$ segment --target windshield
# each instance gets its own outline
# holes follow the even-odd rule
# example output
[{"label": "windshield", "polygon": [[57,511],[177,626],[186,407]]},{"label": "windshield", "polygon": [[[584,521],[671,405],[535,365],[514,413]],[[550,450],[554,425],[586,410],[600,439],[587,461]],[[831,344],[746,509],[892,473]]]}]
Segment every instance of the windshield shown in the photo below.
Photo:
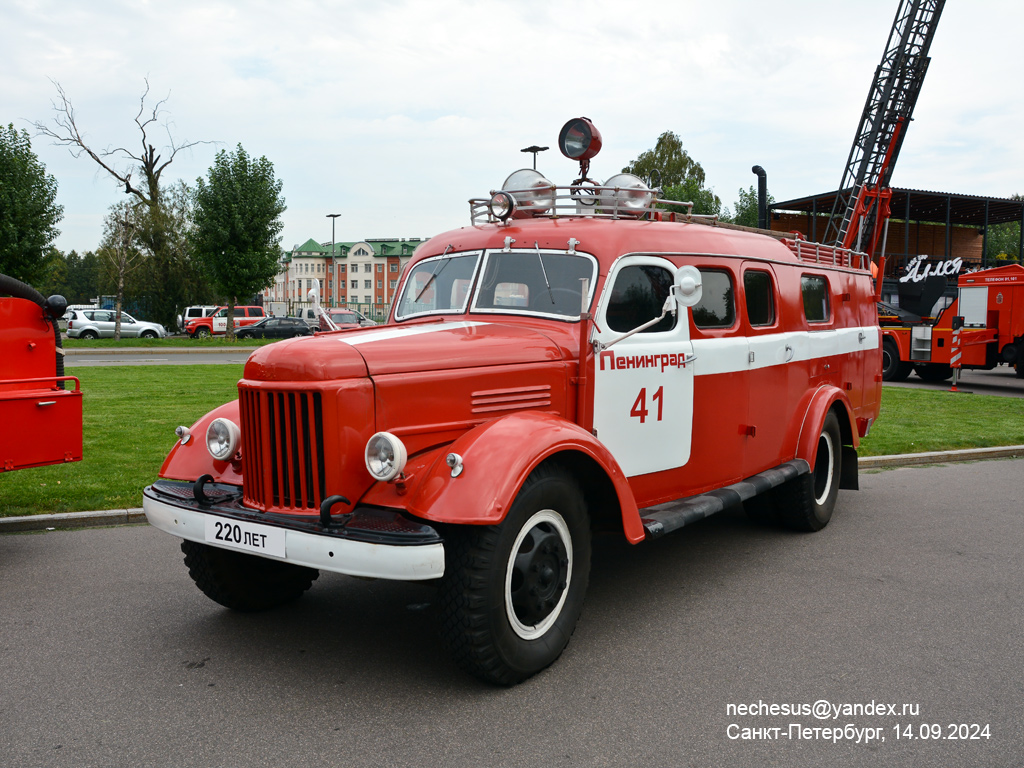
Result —
[{"label": "windshield", "polygon": [[589,308],[596,280],[597,262],[588,255],[545,251],[527,248],[508,251],[492,251],[488,253],[473,306],[473,311],[554,315],[574,319],[578,318],[583,307],[582,278],[589,280],[586,303]]},{"label": "windshield", "polygon": [[479,258],[479,252],[454,255],[446,255],[421,261],[413,268],[405,282],[396,313],[396,318],[402,319],[425,313],[461,313],[465,311]]}]

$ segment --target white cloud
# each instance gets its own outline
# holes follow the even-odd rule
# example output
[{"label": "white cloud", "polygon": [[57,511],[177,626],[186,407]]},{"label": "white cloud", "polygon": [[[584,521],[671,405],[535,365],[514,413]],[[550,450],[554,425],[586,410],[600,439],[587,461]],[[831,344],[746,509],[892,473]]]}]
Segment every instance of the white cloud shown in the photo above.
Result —
[{"label": "white cloud", "polygon": [[[154,99],[170,96],[166,106],[176,140],[219,140],[179,155],[167,173],[191,182],[211,165],[216,149],[242,146],[273,161],[287,200],[285,244],[331,235],[325,213],[341,212],[336,237],[425,236],[468,223],[468,198],[483,195],[531,159],[518,149],[536,143],[553,148],[540,156],[537,166],[557,182],[568,182],[576,169],[553,149],[562,122],[581,113],[593,118],[604,134],[605,150],[594,162],[592,176],[604,179],[650,147],[664,130],[676,131],[726,205],[755,181],[749,167],[758,163],[768,169],[770,190],[779,200],[833,189],[839,181],[869,85],[888,35],[898,0],[863,0],[855,5],[807,0],[692,2],[638,6],[603,0],[583,4],[535,0],[507,3],[454,0],[366,2],[136,2],[104,0],[81,5],[27,0],[8,4],[0,37],[7,73],[0,83],[1,122],[24,127],[51,116],[52,80],[62,83],[96,146],[139,145],[133,122],[146,76]],[[1016,138],[1024,112],[1014,81],[1024,59],[1016,37],[1024,22],[1024,4],[994,0],[984,5],[947,3],[932,49],[933,61],[893,179],[898,185],[991,195],[1024,191],[1020,176],[1024,152]],[[66,215],[59,247],[94,249],[106,209],[124,193],[90,163],[36,137],[33,147],[58,181]]]}]

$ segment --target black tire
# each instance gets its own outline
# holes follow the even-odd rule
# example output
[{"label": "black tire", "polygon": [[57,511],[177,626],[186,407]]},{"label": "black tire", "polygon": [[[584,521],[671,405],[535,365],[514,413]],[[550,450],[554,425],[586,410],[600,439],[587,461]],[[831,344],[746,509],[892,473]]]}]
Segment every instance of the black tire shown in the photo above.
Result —
[{"label": "black tire", "polygon": [[1020,378],[1024,378],[1024,361],[1019,361],[1013,366],[1015,371],[1016,377]]},{"label": "black tire", "polygon": [[79,338],[89,340],[97,339],[99,337],[97,332],[90,330],[86,330],[80,334]]},{"label": "black tire", "polygon": [[828,412],[817,444],[814,469],[808,474],[802,475],[782,485],[776,490],[781,521],[786,527],[797,531],[812,532],[820,530],[828,524],[836,504],[841,478],[841,438],[838,418],[834,412]]},{"label": "black tire", "polygon": [[318,570],[203,544],[183,539],[181,546],[190,577],[207,597],[230,609],[243,612],[255,612],[271,609],[291,602],[299,598],[319,576]]},{"label": "black tire", "polygon": [[953,377],[953,370],[949,365],[938,363],[928,363],[915,365],[914,370],[921,379],[927,382],[940,382],[948,380]]},{"label": "black tire", "polygon": [[157,334],[154,331],[148,330],[141,333],[140,336],[142,338],[149,339],[153,339],[157,338]]},{"label": "black tire", "polygon": [[208,328],[204,326],[200,326],[196,331],[193,338],[207,338],[211,336],[211,332]]},{"label": "black tire", "polygon": [[883,340],[882,349],[882,375],[883,381],[905,381],[913,370],[912,364],[900,360],[898,346],[892,339],[887,338]]},{"label": "black tire", "polygon": [[484,681],[502,685],[515,685],[547,667],[560,656],[574,631],[583,605],[589,578],[591,548],[589,522],[581,489],[572,477],[560,469],[543,466],[534,471],[522,486],[503,523],[492,526],[460,526],[449,529],[445,538],[446,566],[439,590],[440,636],[461,668]]}]

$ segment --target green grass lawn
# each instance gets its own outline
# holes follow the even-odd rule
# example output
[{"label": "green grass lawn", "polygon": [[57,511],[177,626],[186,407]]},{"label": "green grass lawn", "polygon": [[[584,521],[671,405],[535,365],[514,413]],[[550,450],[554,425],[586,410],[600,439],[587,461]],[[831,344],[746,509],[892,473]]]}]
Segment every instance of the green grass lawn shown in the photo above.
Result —
[{"label": "green grass lawn", "polygon": [[[174,429],[178,424],[191,425],[207,411],[237,396],[236,384],[244,368],[240,365],[201,365],[189,366],[72,367],[71,374],[80,378],[83,394],[83,462],[0,473],[0,516],[136,507],[141,505],[141,490],[154,479],[175,438]],[[861,443],[860,455],[868,456],[1005,445],[1024,445],[1024,399],[884,387],[881,415],[870,436]]]}]

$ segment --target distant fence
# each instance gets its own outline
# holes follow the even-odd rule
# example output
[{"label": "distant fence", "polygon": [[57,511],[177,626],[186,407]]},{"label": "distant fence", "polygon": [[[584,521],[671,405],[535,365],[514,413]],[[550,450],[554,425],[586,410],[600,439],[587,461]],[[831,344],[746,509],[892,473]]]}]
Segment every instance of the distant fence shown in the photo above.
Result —
[{"label": "distant fence", "polygon": [[[391,303],[375,303],[355,302],[345,303],[340,302],[336,303],[328,303],[323,305],[325,309],[349,309],[357,311],[369,319],[379,323],[386,322],[390,312]],[[264,301],[265,305],[269,308],[277,304],[286,304],[288,308],[287,314],[291,316],[298,315],[303,309],[312,308],[311,302],[293,301],[284,302]]]}]

